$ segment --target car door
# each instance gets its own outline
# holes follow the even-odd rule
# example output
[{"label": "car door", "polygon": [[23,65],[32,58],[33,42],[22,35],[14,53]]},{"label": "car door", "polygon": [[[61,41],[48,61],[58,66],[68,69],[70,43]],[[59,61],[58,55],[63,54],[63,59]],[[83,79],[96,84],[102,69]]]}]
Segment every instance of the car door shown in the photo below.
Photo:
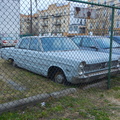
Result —
[{"label": "car door", "polygon": [[94,40],[92,40],[92,38],[87,37],[83,37],[83,40],[82,38],[80,48],[84,50],[97,51],[97,47]]},{"label": "car door", "polygon": [[26,55],[28,50],[30,39],[28,38],[22,38],[22,39],[18,47],[17,48],[16,47],[14,51],[15,53],[15,63],[19,66],[23,68],[26,68],[27,70],[27,66],[28,60],[27,62],[28,59]]},{"label": "car door", "polygon": [[27,59],[28,63],[27,61],[28,70],[29,70],[36,73],[41,74],[43,74],[43,71],[41,70],[42,62],[41,64],[42,60],[41,58],[42,58],[41,54],[42,54],[41,46],[39,38],[35,37],[32,38],[30,38],[30,41],[29,48],[26,54],[27,55]]}]

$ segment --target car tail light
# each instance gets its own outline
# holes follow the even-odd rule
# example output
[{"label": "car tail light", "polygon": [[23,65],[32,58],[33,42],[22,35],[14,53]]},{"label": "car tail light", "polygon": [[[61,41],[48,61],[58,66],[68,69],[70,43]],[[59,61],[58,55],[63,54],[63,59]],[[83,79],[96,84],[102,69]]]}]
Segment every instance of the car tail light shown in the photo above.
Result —
[{"label": "car tail light", "polygon": [[19,40],[15,40],[14,43],[17,43],[18,41]]},{"label": "car tail light", "polygon": [[8,41],[7,40],[3,40],[2,43],[7,43]]}]

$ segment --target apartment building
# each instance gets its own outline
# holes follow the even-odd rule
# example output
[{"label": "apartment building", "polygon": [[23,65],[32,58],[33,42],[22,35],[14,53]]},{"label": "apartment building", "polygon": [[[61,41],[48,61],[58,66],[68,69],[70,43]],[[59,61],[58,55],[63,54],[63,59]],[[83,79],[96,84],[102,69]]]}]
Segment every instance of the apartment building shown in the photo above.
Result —
[{"label": "apartment building", "polygon": [[18,37],[20,33],[20,0],[0,0],[0,36],[5,36],[14,37]]},{"label": "apartment building", "polygon": [[[88,32],[92,32],[95,35],[108,35],[110,34],[111,26],[112,14],[112,10],[109,8],[90,5],[89,6],[90,8],[95,9],[96,9],[97,15],[97,19],[91,19],[87,21],[87,26]],[[114,26],[114,35],[119,35],[120,33],[120,10],[115,10]],[[114,4],[115,6],[119,6],[120,8],[120,0],[89,0],[89,2],[101,3],[102,4],[112,5]]]},{"label": "apartment building", "polygon": [[32,31],[33,36],[34,35],[39,35],[39,31],[38,20],[38,14],[34,14],[31,16],[32,15],[28,15],[20,14],[20,35],[30,35]]},{"label": "apartment building", "polygon": [[85,19],[77,18],[74,17],[74,11],[75,7],[77,7],[84,8],[88,6],[81,3],[67,2],[65,3],[57,4],[59,3],[49,5],[49,6],[46,10],[38,11],[39,19],[38,18],[39,31],[40,35],[61,35],[66,36],[77,35],[86,34],[86,21]]}]

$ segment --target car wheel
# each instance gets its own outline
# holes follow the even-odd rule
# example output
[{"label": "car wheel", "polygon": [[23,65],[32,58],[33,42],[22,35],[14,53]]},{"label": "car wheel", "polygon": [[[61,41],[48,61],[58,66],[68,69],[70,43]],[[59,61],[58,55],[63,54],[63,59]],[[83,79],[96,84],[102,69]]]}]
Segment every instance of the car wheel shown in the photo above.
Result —
[{"label": "car wheel", "polygon": [[61,71],[57,71],[54,75],[54,81],[57,83],[61,84],[65,84],[67,81],[65,76],[63,72]]},{"label": "car wheel", "polygon": [[14,60],[13,59],[9,59],[10,64],[14,67],[16,67],[17,66]]},{"label": "car wheel", "polygon": [[12,66],[15,67],[17,66],[15,62],[16,61],[12,61]]},{"label": "car wheel", "polygon": [[2,45],[0,45],[0,48],[2,48]]}]

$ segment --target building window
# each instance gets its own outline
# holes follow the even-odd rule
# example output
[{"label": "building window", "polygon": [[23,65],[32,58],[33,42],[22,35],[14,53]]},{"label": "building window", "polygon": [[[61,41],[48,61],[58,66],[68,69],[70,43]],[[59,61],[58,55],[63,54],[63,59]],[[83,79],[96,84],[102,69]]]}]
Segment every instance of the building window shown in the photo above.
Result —
[{"label": "building window", "polygon": [[104,16],[106,16],[107,12],[108,11],[104,10],[103,15]]},{"label": "building window", "polygon": [[104,0],[104,4],[106,4],[106,0]]},{"label": "building window", "polygon": [[69,28],[70,33],[71,32],[75,32],[78,31],[78,26],[76,25],[70,25]]},{"label": "building window", "polygon": [[120,9],[118,9],[117,12],[118,15],[120,15]]},{"label": "building window", "polygon": [[38,23],[35,24],[38,26]]},{"label": "building window", "polygon": [[105,28],[106,23],[104,21],[102,24],[103,29],[104,28]]},{"label": "building window", "polygon": [[66,14],[66,9],[64,9],[64,14]]},{"label": "building window", "polygon": [[69,27],[69,31],[73,31],[73,28],[71,24]]},{"label": "building window", "polygon": [[116,21],[116,28],[119,28],[120,26],[120,21]]},{"label": "building window", "polygon": [[74,26],[74,31],[78,31],[78,26]]},{"label": "building window", "polygon": [[82,18],[80,21],[80,25],[82,25]]},{"label": "building window", "polygon": [[111,6],[114,5],[114,1],[111,1],[110,4]]},{"label": "building window", "polygon": [[109,18],[110,22],[112,19],[112,15],[110,15]]},{"label": "building window", "polygon": [[90,29],[92,29],[93,25],[92,27],[92,22],[90,25]]},{"label": "building window", "polygon": [[100,0],[98,0],[98,3],[100,3]]},{"label": "building window", "polygon": [[96,28],[99,28],[99,22],[96,22]]}]

